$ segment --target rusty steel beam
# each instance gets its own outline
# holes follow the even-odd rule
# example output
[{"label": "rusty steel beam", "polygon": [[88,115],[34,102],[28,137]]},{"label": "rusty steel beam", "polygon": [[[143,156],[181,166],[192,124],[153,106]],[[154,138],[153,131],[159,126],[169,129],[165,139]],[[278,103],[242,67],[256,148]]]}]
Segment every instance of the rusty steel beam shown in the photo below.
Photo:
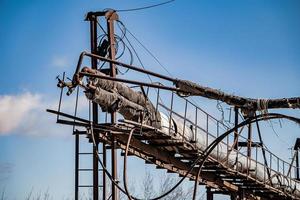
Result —
[{"label": "rusty steel beam", "polygon": [[296,156],[295,154],[296,158],[296,179],[299,180],[300,180],[299,169],[300,171],[299,166],[299,150],[296,150]]},{"label": "rusty steel beam", "polygon": [[296,160],[296,179],[299,180],[300,180],[300,175],[299,171],[300,173],[299,162],[299,156],[300,142],[300,138],[297,138],[294,146],[294,150],[296,155],[295,154]]},{"label": "rusty steel beam", "polygon": [[150,136],[146,135],[148,136],[144,135],[135,135],[134,137],[140,140],[147,140],[151,141],[160,140],[167,140],[171,139],[171,136],[155,135],[152,136],[148,135]]},{"label": "rusty steel beam", "polygon": [[82,62],[84,56],[92,57],[100,60],[115,64],[116,65],[124,67],[135,71],[143,73],[159,78],[173,82],[176,80],[176,79],[160,74],[147,70],[144,69],[140,67],[138,67],[124,63],[120,62],[119,61],[108,58],[103,57],[95,54],[86,52],[82,52],[79,59],[77,67],[75,73],[79,73]]},{"label": "rusty steel beam", "polygon": [[79,134],[74,133],[73,131],[73,134],[75,134],[75,200],[79,200]]},{"label": "rusty steel beam", "polygon": [[[141,153],[148,156],[156,158],[153,160],[153,164],[157,165],[165,169],[168,169],[182,175],[185,175],[189,168],[189,165],[186,164],[175,158],[166,151],[164,151],[153,146],[143,143],[136,139],[132,138],[130,147],[135,149],[134,150],[136,151],[131,151],[131,153],[133,153],[139,157]],[[228,182],[226,181],[218,180],[216,181],[217,177],[216,177],[215,173],[206,173],[201,175],[203,180],[205,180],[206,184],[210,186],[215,188],[219,188],[219,186],[225,187],[231,190],[232,191],[236,191],[236,187]],[[125,134],[123,135],[120,134],[115,136],[117,139],[119,144],[122,149],[125,149],[125,145],[128,139],[128,135]],[[193,170],[190,175],[189,177],[195,179],[195,175],[197,174],[197,170]],[[136,154],[136,152],[137,151],[140,153]]]},{"label": "rusty steel beam", "polygon": [[237,150],[238,148],[238,139],[239,135],[237,126],[239,123],[238,116],[239,118],[239,109],[236,107],[234,107],[234,115],[235,113],[234,118],[234,124],[236,128],[235,127],[234,134],[234,141],[236,142],[234,146],[234,149]]},{"label": "rusty steel beam", "polygon": [[205,196],[207,196],[207,200],[213,200],[214,199],[213,196],[214,198],[213,192],[212,192],[210,187],[206,187],[206,191],[207,195]]},{"label": "rusty steel beam", "polygon": [[[98,154],[97,156],[99,140],[97,136],[95,139],[95,147],[93,144],[93,200],[98,200],[99,198],[99,183],[98,174],[99,176],[98,170],[99,166],[98,165]],[[96,54],[97,50],[97,17],[92,15],[89,19],[90,23],[90,32],[91,52]],[[92,102],[92,120],[94,124],[98,124],[98,107],[97,103]],[[91,63],[92,69],[97,69],[97,59],[93,58],[91,58]]]},{"label": "rusty steel beam", "polygon": [[[108,10],[105,15],[107,24],[107,31],[109,47],[109,59],[114,60],[116,60],[115,59],[116,51],[115,53],[116,47],[115,41],[114,24],[115,20],[118,20],[118,16],[116,12],[112,10]],[[116,139],[113,135],[112,137],[111,152],[111,162],[112,178],[117,182],[118,175],[117,172],[117,147],[116,143],[117,143]],[[115,184],[111,184],[112,188],[112,200],[117,200],[119,199],[118,195],[118,191],[116,186]],[[115,78],[117,69],[114,63],[111,62],[109,63],[110,67],[110,77]],[[116,112],[111,112],[111,123],[114,124],[116,123]]]},{"label": "rusty steel beam", "polygon": [[182,142],[165,142],[161,143],[157,142],[153,143],[155,142],[151,142],[151,145],[157,147],[173,147],[171,146],[175,147],[173,146],[179,147],[177,146],[182,146],[185,144]]},{"label": "rusty steel beam", "polygon": [[[186,173],[190,166],[186,164],[175,158],[172,153],[167,150],[158,149],[150,144],[146,144],[138,140],[139,139],[132,138],[131,146],[129,150],[130,154],[132,154],[145,160],[145,161],[150,160],[154,164],[160,167],[174,172],[182,176]],[[205,172],[207,173],[201,174],[202,182],[211,187],[218,189],[233,191],[238,191],[241,186],[226,180],[221,180],[217,173],[211,172]],[[118,145],[121,149],[125,149],[128,138],[128,134],[121,134],[119,133],[115,135]],[[265,191],[276,192],[276,193],[281,192],[276,189],[265,185],[262,183],[257,182],[257,188],[265,188]],[[244,176],[237,172],[232,172],[232,178],[239,178],[250,181],[251,177]],[[112,141],[108,135],[100,132],[100,137],[101,141],[107,141],[110,145]],[[194,179],[198,169],[194,169],[188,176],[187,178]],[[228,173],[231,173],[229,169]]]}]

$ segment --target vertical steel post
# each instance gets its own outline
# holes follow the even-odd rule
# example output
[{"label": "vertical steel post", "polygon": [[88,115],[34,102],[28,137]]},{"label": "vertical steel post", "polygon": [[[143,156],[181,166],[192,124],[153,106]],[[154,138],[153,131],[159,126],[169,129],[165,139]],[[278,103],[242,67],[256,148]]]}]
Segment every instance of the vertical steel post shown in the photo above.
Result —
[{"label": "vertical steel post", "polygon": [[207,200],[213,200],[213,192],[212,192],[210,187],[208,187],[206,188],[207,192]]},{"label": "vertical steel post", "polygon": [[[266,152],[263,146],[263,142],[260,129],[259,124],[256,120],[256,125],[259,138],[260,143],[263,156],[264,162],[264,166],[268,166],[268,163],[266,157]],[[271,176],[270,170],[267,168],[267,171],[268,177],[270,181],[270,182],[272,186],[272,182],[270,178]],[[265,170],[265,167],[264,168]]]},{"label": "vertical steel post", "polygon": [[238,138],[238,127],[237,129],[238,121],[238,112],[239,112],[237,107],[234,107],[235,116],[234,121],[235,121],[234,126],[235,124],[234,137],[234,143],[236,140],[236,144],[234,145],[234,149],[237,150],[238,148],[238,140],[237,142]]},{"label": "vertical steel post", "polygon": [[[103,175],[102,180],[102,186],[103,184],[102,191],[102,199],[105,200],[107,199],[106,194],[106,174],[104,170],[102,172]],[[107,161],[106,156],[106,146],[104,142],[101,144],[103,145],[102,148],[102,159],[103,159],[102,161],[105,168],[106,166]]]},{"label": "vertical steel post", "polygon": [[[107,20],[107,26],[109,47],[109,57],[111,60],[115,60],[115,56],[116,52],[115,51],[115,42],[114,25],[114,21],[118,19],[118,14],[114,11],[111,10],[107,11],[105,15]],[[111,155],[112,172],[112,176],[115,181],[117,181],[117,156],[116,141],[114,136],[112,136]],[[113,183],[112,186],[112,200],[117,200],[118,198],[118,193],[117,188]],[[116,69],[115,64],[111,63],[110,64],[110,76],[112,77],[116,77]],[[116,112],[112,112],[111,115],[111,122],[113,125],[116,121]]]},{"label": "vertical steel post", "polygon": [[299,171],[299,151],[297,148],[296,152],[296,156],[295,154],[296,158],[296,179],[299,180],[300,180]]},{"label": "vertical steel post", "polygon": [[[93,144],[93,200],[98,200],[99,198],[99,189],[98,170],[99,172],[98,165],[98,149],[99,139],[96,133],[95,142],[95,147]],[[97,52],[97,18],[94,14],[89,17],[90,23],[90,30],[91,48],[91,52],[94,54],[98,53]],[[94,124],[98,124],[98,107],[97,103],[92,102],[92,119]],[[95,58],[91,58],[91,65],[92,69],[97,69],[97,59]]]},{"label": "vertical steel post", "polygon": [[197,140],[197,136],[198,122],[198,113],[197,115],[198,111],[196,105],[195,108],[196,111],[195,116],[195,130],[194,137],[195,147],[197,143],[196,144]]},{"label": "vertical steel post", "polygon": [[241,200],[245,200],[245,195],[246,197],[244,189],[241,189],[239,192],[239,199]]},{"label": "vertical steel post", "polygon": [[208,139],[209,137],[208,138],[209,132],[208,133],[209,129],[208,131],[209,128],[209,116],[210,115],[206,114],[206,147],[210,146],[209,145],[208,143]]},{"label": "vertical steel post", "polygon": [[79,134],[75,132],[73,132],[75,135],[75,200],[79,200]]},{"label": "vertical steel post", "polygon": [[172,122],[172,118],[173,106],[174,92],[172,92],[171,99],[170,111],[169,122],[169,135],[171,135]]},{"label": "vertical steel post", "polygon": [[299,156],[300,142],[300,138],[298,138],[297,137],[296,142],[294,146],[294,150],[296,155],[295,154],[296,158],[296,179],[299,180],[300,180],[299,161]]},{"label": "vertical steel post", "polygon": [[252,147],[252,127],[251,122],[248,126],[248,133],[247,148],[247,175],[249,175],[249,173],[251,166],[251,155],[252,151],[251,153]]},{"label": "vertical steel post", "polygon": [[247,155],[250,159],[251,158],[251,154],[252,142],[252,126],[250,123],[248,126],[248,136],[247,151]]}]

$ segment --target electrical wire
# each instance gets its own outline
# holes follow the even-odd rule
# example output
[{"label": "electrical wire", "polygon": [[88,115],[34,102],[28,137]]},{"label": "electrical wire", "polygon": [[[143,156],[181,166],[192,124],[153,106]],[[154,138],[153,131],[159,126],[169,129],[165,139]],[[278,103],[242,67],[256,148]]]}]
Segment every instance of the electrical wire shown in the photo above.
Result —
[{"label": "electrical wire", "polygon": [[[126,35],[125,33],[125,38],[129,45],[133,51],[139,62],[143,69],[146,69],[142,61],[134,47]],[[148,73],[147,76],[151,83],[154,83],[150,75]],[[159,95],[159,100],[160,100],[162,104],[164,104],[163,101]],[[123,31],[120,26],[118,23],[119,30],[120,29],[122,31]],[[125,28],[127,31],[128,32],[129,32],[128,29],[127,30],[125,26],[124,26],[124,30]],[[118,21],[124,25],[124,24],[120,21],[118,19]],[[155,90],[155,91],[158,95],[158,91]],[[159,84],[161,84],[160,82]]]},{"label": "electrical wire", "polygon": [[[205,161],[211,152],[218,144],[220,142],[229,134],[235,130],[237,128],[239,128],[248,125],[248,124],[256,122],[267,119],[285,118],[289,119],[298,123],[300,122],[300,119],[288,116],[277,114],[272,113],[272,114],[269,115],[272,116],[268,118],[269,114],[265,114],[258,116],[253,117],[246,120],[239,124],[235,127],[229,130],[220,136],[216,139],[207,147],[203,153],[203,158],[198,171],[196,180],[195,181],[194,193],[193,200],[195,200],[197,191],[197,183],[198,177],[199,177],[203,166],[205,162]],[[275,115],[275,117],[273,116],[271,115]]]},{"label": "electrical wire", "polygon": [[102,168],[105,173],[116,187],[125,194],[126,194],[126,191],[122,188],[121,188],[116,180],[114,180],[114,179],[110,173],[104,165],[99,156],[99,153],[96,147],[97,147],[95,139],[95,137],[93,129],[93,122],[91,120],[91,110],[90,112],[91,107],[90,104],[91,106],[91,101],[89,101],[89,109],[90,127],[91,135],[93,144],[96,150],[97,159],[100,164]]},{"label": "electrical wire", "polygon": [[[127,163],[127,158],[128,150],[130,142],[131,137],[134,131],[135,130],[131,130],[127,145],[126,151],[127,153],[124,157],[124,177],[125,181],[124,184],[125,190],[121,188],[118,184],[113,178],[112,176],[105,167],[100,158],[99,159],[99,155],[97,153],[98,160],[104,171],[108,176],[111,180],[113,184],[117,186],[120,190],[121,191],[128,196],[129,199],[141,200],[141,199],[134,197],[130,195],[127,186],[127,181],[126,183],[127,178],[126,167],[125,167]],[[163,194],[158,197],[151,199],[153,200],[157,200],[162,198],[166,196],[172,192],[173,190],[177,188],[188,175],[193,169],[195,165],[192,165],[188,172],[185,175],[178,183],[173,186],[170,190]],[[137,52],[126,36],[126,29],[122,30],[121,27],[119,27],[123,34],[122,39],[120,36],[120,41],[122,41],[124,45],[123,38],[125,38],[129,44],[139,61],[142,67],[145,69],[145,68]],[[92,138],[94,146],[96,146],[96,144],[93,131],[92,122],[91,124],[91,128]],[[151,82],[153,82],[150,76],[148,74],[148,78],[149,78]],[[105,35],[99,40],[102,41],[106,35]]]},{"label": "electrical wire", "polygon": [[[127,32],[135,39],[138,44],[140,44],[143,49],[156,61],[159,65],[163,69],[170,75],[168,76],[175,77],[172,74],[160,61],[144,44],[128,29],[122,21],[118,20],[117,20],[119,29],[121,29],[119,23],[123,28],[123,30]],[[198,105],[193,98],[190,98],[190,99],[193,103],[199,107]],[[151,78],[150,81],[152,81]],[[144,66],[143,68],[145,69]],[[128,41],[128,38],[127,39]],[[149,75],[148,76],[149,78]]]},{"label": "electrical wire", "polygon": [[[213,141],[205,150],[195,161],[182,179],[167,192],[164,194],[150,200],[157,200],[162,198],[166,196],[179,186],[182,182],[191,172],[195,166],[201,160],[200,166],[195,180],[195,184],[193,196],[193,200],[197,199],[196,198],[197,189],[199,177],[205,162],[208,157],[215,147],[228,135],[232,132],[236,130],[236,128],[240,128],[249,124],[252,123],[264,120],[276,119],[283,118],[288,119],[297,123],[300,124],[300,119],[295,117],[274,113],[269,113],[267,114],[263,114],[252,117],[249,118],[239,124],[235,127],[227,131]],[[113,178],[104,165],[99,156],[99,154],[97,150],[96,150],[98,161],[102,167],[104,171],[110,179],[114,185],[116,185],[124,194],[128,195],[128,193],[122,188],[119,185]],[[91,120],[90,113],[89,115],[90,121],[90,125],[91,133],[93,144],[96,148],[95,136],[93,130],[93,124]],[[127,143],[126,149],[127,155],[130,142],[131,136],[130,136]],[[139,200],[143,200],[138,198],[129,195],[131,199]],[[133,134],[133,129],[130,134],[131,135]],[[90,104],[89,103],[89,108],[91,108]],[[126,160],[127,158],[126,154],[125,152]]]},{"label": "electrical wire", "polygon": [[[116,21],[121,24],[124,30],[128,32],[142,47],[159,65],[163,69],[170,75],[168,76],[174,77],[170,71],[166,68],[152,52],[137,38],[125,25],[122,21],[118,20]],[[190,98],[190,99],[193,103],[199,107],[198,105],[193,98]],[[119,23],[118,25],[121,30]],[[128,38],[127,39],[128,41]]]},{"label": "electrical wire", "polygon": [[124,158],[123,171],[123,179],[124,187],[126,194],[129,199],[129,200],[133,200],[129,192],[127,185],[127,159],[129,147],[132,135],[133,135],[135,128],[132,128],[128,136],[128,140],[126,146]]},{"label": "electrical wire", "polygon": [[174,76],[168,71],[168,70],[159,60],[144,44],[126,27],[122,21],[118,20],[116,21],[121,24],[124,29],[125,30],[141,45],[144,49],[158,64],[172,77]]},{"label": "electrical wire", "polygon": [[104,33],[107,35],[107,33],[100,23],[99,24],[98,18],[96,18],[96,22],[103,32]]},{"label": "electrical wire", "polygon": [[[218,138],[220,138],[225,134],[233,132],[230,130],[235,130],[236,126],[235,128],[229,130],[219,137],[212,143],[208,146],[206,150],[204,151],[203,156],[201,156],[196,160],[195,164],[199,162],[199,160],[202,160],[199,170],[196,177],[195,182],[194,194],[193,199],[197,198],[196,197],[198,181],[202,168],[204,164],[210,153],[219,142],[218,143]],[[123,34],[122,39],[120,36],[119,41],[120,41],[125,45],[123,38],[125,38],[133,50],[134,53],[138,59],[142,67],[145,69],[145,68],[139,56],[133,46],[130,42],[126,35],[126,29],[140,44],[167,72],[168,73],[172,76],[170,72],[164,67],[162,65],[156,57],[129,31],[128,30],[120,20],[120,24],[125,28],[122,32]],[[127,11],[131,11],[145,9],[158,6],[161,5],[174,1],[174,0],[166,2],[159,4],[140,8],[124,10],[116,10],[119,12]],[[124,167],[127,161],[125,159],[127,156],[131,138],[134,131],[134,129],[132,129],[129,135],[124,158]],[[125,191],[114,181],[116,180],[112,180],[115,185],[124,193],[125,192],[130,199],[134,198],[134,199],[139,200],[140,199],[132,197],[129,193],[127,187],[127,183],[125,187]],[[173,188],[175,189],[183,180],[189,173],[187,173],[171,190],[157,198],[153,198],[153,200],[159,199],[167,195],[171,192]],[[246,123],[253,123],[248,119],[238,125],[241,127],[242,127],[248,124]],[[94,139],[95,141],[92,124],[91,122],[91,129],[93,140],[94,145],[96,145]],[[125,168],[124,171],[124,183],[127,178],[127,174]],[[267,119],[266,118],[265,114],[259,116],[265,116],[261,119],[255,119],[258,121],[263,120]],[[101,160],[98,155],[98,158],[99,161],[102,166],[103,167]],[[148,75],[149,78],[152,83],[151,77]],[[123,55],[124,51],[121,54],[120,58]],[[204,159],[199,159],[203,157],[205,155]],[[272,117],[270,117],[270,119],[275,119]],[[268,117],[271,114],[267,114]],[[108,173],[107,169],[105,172]],[[245,124],[243,125],[241,126],[241,124]]]},{"label": "electrical wire", "polygon": [[201,157],[202,157],[201,161],[199,164],[199,168],[195,181],[193,196],[193,200],[196,200],[197,192],[198,180],[205,162],[206,162],[206,160],[215,147],[228,135],[233,132],[238,128],[240,128],[249,124],[251,124],[259,121],[266,120],[284,118],[295,122],[299,124],[300,124],[300,119],[295,117],[290,116],[276,113],[266,113],[268,114],[264,114],[256,115],[247,119],[231,129],[227,131],[214,140],[204,151]]},{"label": "electrical wire", "polygon": [[[116,57],[115,59],[118,60],[123,56],[126,50],[127,49],[129,53],[130,59],[130,65],[132,65],[133,61],[133,55],[131,49],[125,44],[124,40],[123,40],[126,34],[126,30],[125,28],[123,32],[122,30],[122,36],[120,36],[116,34],[114,36],[116,47],[115,45]],[[97,24],[101,29],[103,32],[104,33],[100,35],[96,38],[99,39],[100,37],[99,44],[98,43],[99,47],[103,42],[108,36],[108,35],[102,26],[97,19]],[[118,67],[117,69],[119,73],[123,75],[129,71],[129,69],[128,69],[124,72],[120,71]],[[119,53],[120,43],[122,44],[121,47],[122,48],[121,53]],[[106,62],[103,62],[99,69],[103,69],[102,68]],[[109,51],[110,47],[109,45],[107,48],[107,51]]]},{"label": "electrical wire", "polygon": [[[114,179],[110,173],[104,165],[99,156],[99,154],[98,150],[96,150],[98,162],[99,162],[102,168],[105,173],[116,187],[122,192],[126,195],[127,195],[129,199],[138,200],[144,200],[130,195],[128,189],[127,190],[127,191],[122,188],[118,183],[118,182],[114,180]],[[179,186],[183,181],[191,172],[194,168],[196,164],[199,161],[195,161],[191,166],[190,168],[177,184],[176,184],[168,191],[164,194],[160,195],[161,196],[148,200],[157,200],[162,198],[168,195],[169,194]],[[89,114],[90,128],[92,140],[94,147],[96,147],[95,137],[93,129],[93,123],[91,120],[91,114]],[[89,101],[89,112],[91,113],[90,111],[91,107],[91,105],[90,107],[91,101]],[[130,139],[131,137],[128,139],[127,145],[128,143],[128,149],[129,147]],[[124,164],[124,168],[126,168],[127,161]],[[133,134],[133,130],[131,130],[131,135]],[[125,158],[127,159],[127,156],[125,154],[124,160]],[[127,155],[128,154],[128,150],[126,147],[127,151]],[[126,182],[124,182],[124,186]],[[127,183],[126,186],[127,188]]]},{"label": "electrical wire", "polygon": [[281,138],[275,129],[273,123],[270,121],[268,121],[268,123],[272,130],[275,135],[278,139],[280,141],[286,145],[289,146],[290,144],[286,142],[286,141]]},{"label": "electrical wire", "polygon": [[[134,59],[132,51],[128,45],[126,44],[122,38],[118,38],[122,41],[122,43],[124,46],[124,51],[116,58],[117,60],[122,57],[125,52],[125,48],[127,49],[130,57],[130,62],[129,60],[130,65],[132,65],[134,61]],[[123,75],[126,74],[129,70],[129,68],[126,69],[125,72],[123,72],[118,68],[117,67],[118,72],[121,72],[119,73]]]},{"label": "electrical wire", "polygon": [[118,12],[125,12],[138,11],[152,8],[164,5],[175,1],[176,0],[171,0],[167,1],[160,3],[152,5],[141,7],[136,8],[124,9],[120,9],[114,11]]},{"label": "electrical wire", "polygon": [[[173,76],[169,70],[168,72],[168,70],[159,60],[142,42],[128,29],[122,21],[118,20],[117,19],[118,24],[117,24],[120,30],[122,31],[122,30],[119,24],[123,27],[123,30],[129,33],[144,49],[163,69],[172,77],[174,77]],[[129,44],[132,48],[139,61],[144,70],[145,68],[141,60],[133,46],[126,35],[125,34],[125,39],[127,40]],[[151,83],[154,83],[149,75],[147,75]],[[199,107],[196,102],[192,99],[191,100]],[[163,103],[163,101],[162,100],[159,96],[161,103]]]},{"label": "electrical wire", "polygon": [[[124,37],[130,46],[138,60],[143,69],[145,69],[145,67],[142,61],[141,60],[141,59],[138,54],[137,52],[131,43],[126,35]],[[153,82],[149,74],[147,74],[148,77],[151,83]],[[120,27],[119,25],[120,30],[123,31]]]},{"label": "electrical wire", "polygon": [[[122,30],[119,24],[121,24],[121,27],[122,25],[124,31],[128,32],[141,46],[159,65],[163,69],[172,77],[174,77],[170,71],[166,68],[152,52],[137,38],[125,25],[122,21],[118,20],[117,19],[118,24],[117,24],[120,30],[122,31]],[[190,99],[196,106],[200,107],[195,101],[193,98],[190,98]],[[150,80],[152,83],[151,77]],[[142,67],[145,69],[143,65]],[[129,42],[128,38],[127,39]],[[149,75],[148,76],[149,78]]]},{"label": "electrical wire", "polygon": [[[126,193],[127,197],[131,200],[135,199],[136,200],[143,200],[132,196],[129,192],[127,185],[127,160],[129,148],[131,138],[134,132],[134,127],[130,132],[128,138],[125,151],[124,159],[123,174],[123,178],[124,186]],[[162,198],[168,195],[178,187],[188,175],[194,168],[196,164],[199,161],[195,161],[192,165],[191,167],[185,175],[186,176],[183,176],[181,180],[176,183],[170,190],[159,196],[148,200],[157,200]],[[145,112],[144,112],[141,125],[140,134],[142,133],[142,128],[143,120]]]}]

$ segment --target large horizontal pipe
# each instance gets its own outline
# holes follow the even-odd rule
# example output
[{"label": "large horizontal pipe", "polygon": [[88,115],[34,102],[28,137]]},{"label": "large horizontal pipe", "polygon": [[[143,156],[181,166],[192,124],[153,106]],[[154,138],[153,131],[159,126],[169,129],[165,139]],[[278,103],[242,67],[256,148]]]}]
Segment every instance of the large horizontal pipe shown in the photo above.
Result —
[{"label": "large horizontal pipe", "polygon": [[[228,94],[216,89],[211,88],[202,86],[192,82],[191,81],[176,79],[150,71],[137,67],[114,60],[110,59],[97,55],[85,52],[82,52],[80,56],[75,74],[78,74],[82,63],[83,57],[86,56],[108,62],[130,69],[172,82],[177,88],[146,83],[141,82],[122,79],[111,79],[107,77],[81,73],[81,75],[92,76],[109,80],[113,80],[126,83],[130,83],[145,86],[164,89],[178,92],[184,94],[194,96],[201,96],[207,98],[221,101],[233,106],[237,107],[242,108],[245,113],[251,115],[253,111],[270,109],[283,108],[300,108],[300,97],[287,98],[275,99],[259,99],[247,98]],[[72,84],[76,85],[76,81]]]},{"label": "large horizontal pipe", "polygon": [[250,111],[262,110],[267,109],[290,108],[300,108],[300,97],[285,98],[275,99],[258,99],[242,97],[226,93],[219,90],[208,87],[205,87],[190,81],[186,80],[181,80],[177,79],[175,83],[177,88],[185,92],[190,95],[195,96],[200,96],[205,97],[210,99],[219,100],[228,104],[234,106]]}]

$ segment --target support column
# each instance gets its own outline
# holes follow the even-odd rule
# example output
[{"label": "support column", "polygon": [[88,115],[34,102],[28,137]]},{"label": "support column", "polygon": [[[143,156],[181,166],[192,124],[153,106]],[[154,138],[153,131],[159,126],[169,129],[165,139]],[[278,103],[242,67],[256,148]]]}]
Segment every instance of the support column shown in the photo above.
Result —
[{"label": "support column", "polygon": [[[118,19],[118,16],[115,11],[109,10],[111,11],[107,11],[105,15],[107,20],[108,39],[109,45],[109,59],[114,60],[115,60],[115,53],[116,55],[115,48],[115,42],[114,25],[114,21]],[[116,142],[115,137],[112,136],[111,155],[112,175],[113,179],[117,182],[117,153]],[[118,191],[116,186],[112,183],[112,200],[118,200]],[[114,64],[110,62],[110,76],[112,77],[116,77],[116,69],[115,64]],[[116,112],[111,112],[111,122],[113,125],[116,121]]]},{"label": "support column", "polygon": [[[235,128],[234,133],[234,141],[237,141],[235,145],[234,144],[234,149],[237,150],[238,148],[238,140],[237,142],[238,138],[238,129],[239,128]],[[235,127],[237,127],[238,123],[238,115],[239,117],[238,113],[239,111],[237,107],[234,107],[235,119],[234,117],[235,124],[234,122]]]},{"label": "support column", "polygon": [[252,147],[252,127],[251,122],[248,126],[248,134],[247,149],[247,174],[249,175],[252,166],[251,165],[251,155],[252,151],[251,153]]},{"label": "support column", "polygon": [[[103,173],[102,182],[102,186],[103,184],[102,191],[102,200],[106,200],[107,199],[106,194],[106,174],[103,168],[102,175]],[[102,159],[104,167],[106,167],[107,160],[106,157],[106,145],[103,141],[102,146],[103,144],[102,149]]]},{"label": "support column", "polygon": [[232,194],[230,196],[230,200],[236,200],[236,195]]},{"label": "support column", "polygon": [[258,121],[256,121],[256,125],[259,138],[260,144],[261,144],[261,148],[263,156],[264,161],[264,165],[267,166],[267,172],[268,178],[272,186],[271,175],[270,171],[268,167],[268,161],[267,161],[265,149],[263,147],[263,142],[261,134],[259,125]]},{"label": "support column", "polygon": [[75,134],[75,200],[79,200],[79,137],[78,133],[77,133],[73,131],[73,134]]},{"label": "support column", "polygon": [[213,192],[212,192],[210,187],[206,187],[207,193],[207,200],[213,200]]},{"label": "support column", "polygon": [[297,138],[296,141],[294,148],[296,159],[296,179],[299,180],[300,180],[300,176],[299,161],[299,156],[300,142],[300,138]]},{"label": "support column", "polygon": [[[99,173],[98,164],[98,150],[99,138],[98,138],[96,133],[94,131],[95,137],[95,145],[93,145],[93,200],[98,200],[99,198],[99,186],[98,171]],[[97,18],[95,15],[91,15],[89,19],[90,21],[90,30],[91,48],[91,52],[94,54],[98,53],[97,52]],[[94,124],[98,124],[98,107],[97,103],[92,102],[92,119]],[[91,65],[92,69],[97,69],[97,59],[93,58],[91,58]]]},{"label": "support column", "polygon": [[251,154],[252,142],[252,126],[250,123],[248,126],[248,135],[247,150],[247,155],[250,159],[251,158]]},{"label": "support column", "polygon": [[239,199],[241,200],[245,200],[246,199],[245,190],[244,189],[240,189],[242,190],[238,193],[241,193],[239,195]]},{"label": "support column", "polygon": [[300,180],[299,171],[299,151],[297,148],[296,153],[296,179],[299,180]]}]

